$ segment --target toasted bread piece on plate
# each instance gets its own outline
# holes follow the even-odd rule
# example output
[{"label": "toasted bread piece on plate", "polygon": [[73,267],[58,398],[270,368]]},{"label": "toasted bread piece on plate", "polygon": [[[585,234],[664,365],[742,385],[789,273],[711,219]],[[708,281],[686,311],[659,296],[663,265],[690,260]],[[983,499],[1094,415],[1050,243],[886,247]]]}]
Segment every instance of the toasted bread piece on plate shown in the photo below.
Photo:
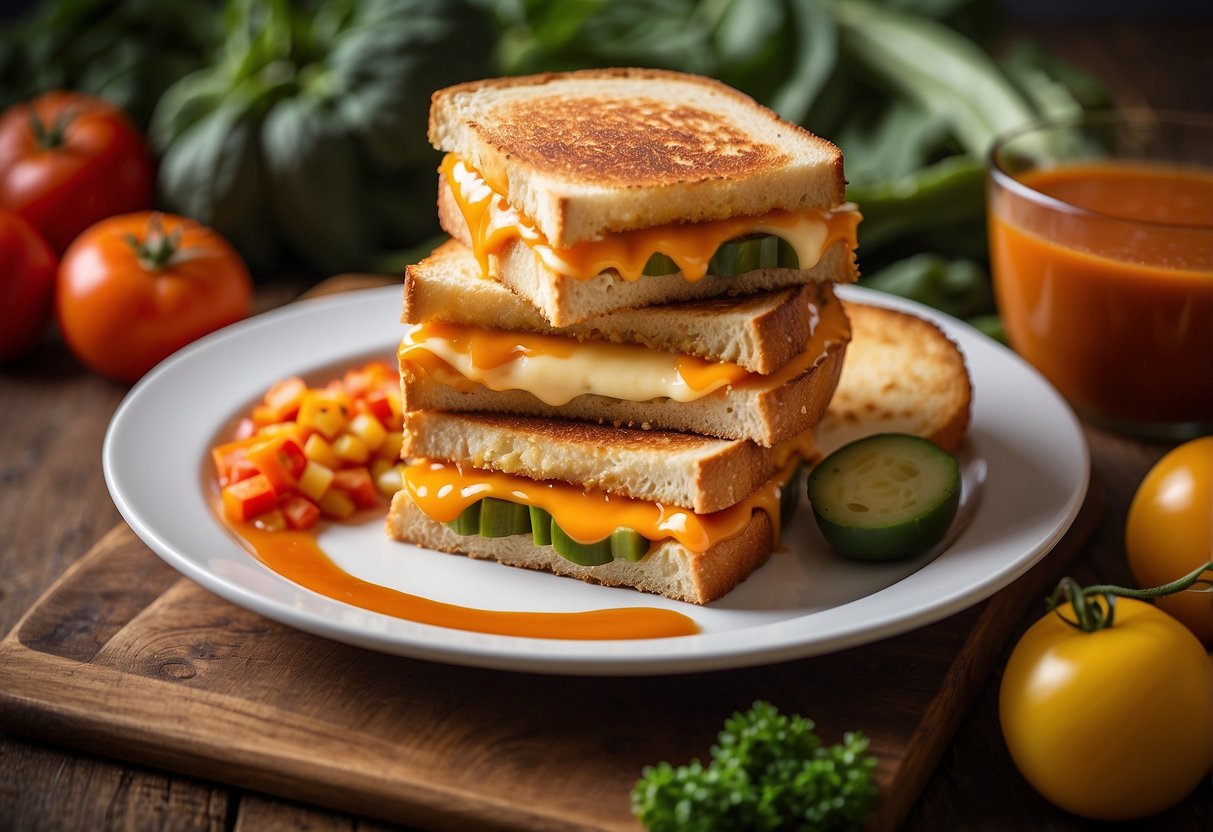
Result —
[{"label": "toasted bread piece on plate", "polygon": [[957,450],[966,433],[970,420],[973,389],[962,352],[936,325],[920,317],[885,307],[849,302],[843,302],[852,326],[852,340],[837,388],[817,431],[819,444],[824,453],[870,434],[889,432],[909,433],[927,438],[951,453]]}]

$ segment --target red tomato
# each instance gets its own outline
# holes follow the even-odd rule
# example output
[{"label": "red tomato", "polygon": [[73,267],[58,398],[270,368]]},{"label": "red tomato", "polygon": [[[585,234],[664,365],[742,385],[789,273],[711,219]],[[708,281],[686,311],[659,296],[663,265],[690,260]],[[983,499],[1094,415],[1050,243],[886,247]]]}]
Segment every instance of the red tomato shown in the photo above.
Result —
[{"label": "red tomato", "polygon": [[6,211],[0,211],[0,362],[15,358],[25,353],[38,343],[51,317],[58,259],[47,243],[29,223],[20,216]]},{"label": "red tomato", "polygon": [[21,214],[42,233],[55,250],[61,253],[80,232],[105,217],[151,207],[153,198],[153,170],[143,137],[120,109],[100,99],[73,92],[51,92],[30,102],[13,106],[0,117],[0,206]]},{"label": "red tomato", "polygon": [[118,381],[133,382],[171,353],[200,337],[246,316],[252,304],[252,283],[246,266],[230,244],[215,232],[191,220],[169,214],[138,212],[104,219],[80,235],[64,254],[59,270],[57,304],[58,319],[67,345],[85,365]]}]

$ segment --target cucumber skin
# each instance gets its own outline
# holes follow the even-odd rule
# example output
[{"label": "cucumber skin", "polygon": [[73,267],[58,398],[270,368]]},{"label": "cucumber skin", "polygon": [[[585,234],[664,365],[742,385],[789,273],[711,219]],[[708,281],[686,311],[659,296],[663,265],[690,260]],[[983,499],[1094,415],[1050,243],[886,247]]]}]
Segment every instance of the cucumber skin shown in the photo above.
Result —
[{"label": "cucumber skin", "polygon": [[531,525],[533,543],[537,546],[552,545],[551,532],[552,517],[547,511],[536,506],[529,506],[529,517]]},{"label": "cucumber skin", "polygon": [[480,511],[481,503],[478,501],[462,511],[458,517],[445,523],[452,531],[462,536],[480,535]]},{"label": "cucumber skin", "polygon": [[[953,456],[924,438],[905,434],[879,434],[854,441],[838,449],[820,462],[807,479],[806,488],[817,524],[827,543],[841,555],[857,560],[880,561],[910,558],[925,553],[942,540],[958,511],[961,497],[961,481],[958,461]],[[838,523],[831,519],[831,510],[813,499],[815,485],[829,470],[832,460],[842,459],[862,444],[891,441],[917,446],[931,459],[950,468],[952,487],[940,502],[916,518],[880,526],[861,526]]]},{"label": "cucumber skin", "polygon": [[508,501],[489,497],[480,501],[479,535],[486,538],[495,538],[530,533],[531,529],[528,507]]},{"label": "cucumber skin", "polygon": [[602,540],[592,544],[582,544],[575,541],[558,526],[546,510],[533,506],[526,506],[495,498],[484,498],[468,507],[455,519],[444,524],[458,534],[465,536],[477,535],[488,538],[530,534],[535,546],[551,545],[564,559],[583,566],[600,566],[619,558],[634,562],[642,560],[652,543],[631,529],[621,527]]},{"label": "cucumber skin", "polygon": [[[733,277],[756,269],[777,268],[799,268],[799,260],[792,245],[777,235],[766,235],[758,238],[745,240],[730,240],[721,245],[709,262],[708,273],[720,277]],[[674,260],[667,255],[659,252],[650,256],[644,267],[643,273],[648,276],[659,276],[678,273],[679,269]]]},{"label": "cucumber skin", "polygon": [[576,564],[590,567],[604,565],[614,560],[610,536],[593,544],[581,544],[569,537],[553,519],[551,527],[552,546],[560,556]]},{"label": "cucumber skin", "polygon": [[831,547],[844,556],[858,560],[881,561],[909,558],[925,553],[943,539],[959,508],[960,489],[956,487],[942,504],[922,518],[913,521],[912,536],[906,522],[887,527],[855,527],[833,523],[815,509],[814,513],[821,533]]}]

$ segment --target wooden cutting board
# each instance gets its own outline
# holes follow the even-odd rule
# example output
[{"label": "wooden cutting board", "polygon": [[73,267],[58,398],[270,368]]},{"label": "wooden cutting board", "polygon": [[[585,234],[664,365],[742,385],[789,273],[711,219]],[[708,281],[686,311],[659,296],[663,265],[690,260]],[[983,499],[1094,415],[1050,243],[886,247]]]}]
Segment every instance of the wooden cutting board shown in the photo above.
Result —
[{"label": "wooden cutting board", "polygon": [[61,578],[0,645],[0,726],[16,733],[334,809],[420,828],[635,830],[628,794],[645,764],[705,759],[725,717],[761,698],[814,719],[825,742],[835,742],[845,730],[860,729],[871,737],[883,797],[874,828],[893,829],[904,819],[1024,614],[1041,599],[1096,523],[1099,501],[1091,497],[1062,543],[1030,573],[986,602],[932,626],[862,648],[763,668],[653,678],[558,677],[465,668],[381,655],[294,631],[219,599],[162,563],[125,525],[114,529]]}]

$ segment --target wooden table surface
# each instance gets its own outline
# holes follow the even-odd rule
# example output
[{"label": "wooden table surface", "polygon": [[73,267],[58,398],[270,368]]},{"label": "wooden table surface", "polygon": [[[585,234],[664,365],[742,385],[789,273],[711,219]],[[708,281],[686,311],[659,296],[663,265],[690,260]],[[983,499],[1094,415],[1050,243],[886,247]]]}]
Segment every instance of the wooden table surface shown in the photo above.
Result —
[{"label": "wooden table surface", "polygon": [[[127,389],[83,371],[54,339],[30,358],[0,369],[0,632],[7,632],[67,568],[120,519],[105,489],[99,451],[108,421]],[[381,824],[168,773],[65,750],[0,733],[0,830],[118,829],[221,830],[333,830],[390,828]],[[1047,46],[1107,82],[1118,103],[1213,112],[1213,24],[1104,21],[1027,27]],[[1056,810],[1036,795],[1014,769],[1002,744],[996,717],[997,674],[990,679],[907,822],[907,828],[1087,829],[1097,827]],[[1079,580],[1129,581],[1122,541],[1125,511],[1141,476],[1168,449],[1089,429],[1093,479],[1101,485],[1104,501],[1103,516],[1095,535],[1069,571]],[[1213,786],[1207,781],[1187,802],[1139,827],[1162,830],[1213,828]],[[265,309],[289,301],[304,287],[280,282],[260,287],[259,305]],[[1037,609],[1024,609],[1023,627],[1040,615]]]}]

